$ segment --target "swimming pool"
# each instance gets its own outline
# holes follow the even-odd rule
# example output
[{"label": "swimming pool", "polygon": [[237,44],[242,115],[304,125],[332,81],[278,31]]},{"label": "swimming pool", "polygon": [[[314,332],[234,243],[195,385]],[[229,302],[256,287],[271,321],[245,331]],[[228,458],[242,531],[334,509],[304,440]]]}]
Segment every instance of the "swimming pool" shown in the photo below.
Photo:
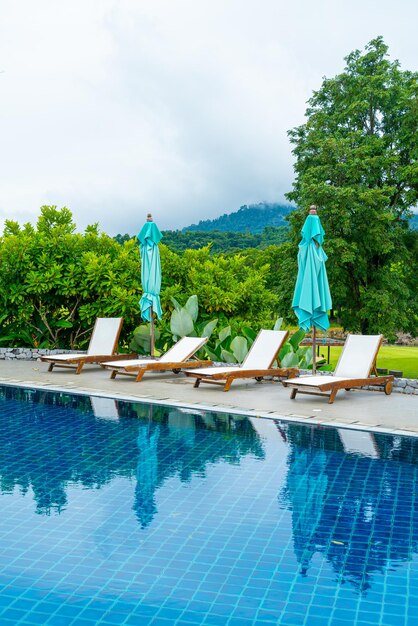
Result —
[{"label": "swimming pool", "polygon": [[418,439],[340,430],[222,414],[7,387],[1,387],[0,398],[0,624],[78,625],[111,624],[116,625],[169,624],[327,626],[410,626],[418,623]]}]

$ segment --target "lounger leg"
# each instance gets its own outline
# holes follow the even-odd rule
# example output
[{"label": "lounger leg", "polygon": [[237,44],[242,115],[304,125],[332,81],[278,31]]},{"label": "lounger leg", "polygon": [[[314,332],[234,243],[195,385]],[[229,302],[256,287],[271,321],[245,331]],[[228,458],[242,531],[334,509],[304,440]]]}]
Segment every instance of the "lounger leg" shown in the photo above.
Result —
[{"label": "lounger leg", "polygon": [[48,372],[51,372],[52,371],[55,364],[54,363],[50,363],[48,370]]},{"label": "lounger leg", "polygon": [[117,370],[112,370],[110,377],[111,379],[115,379],[117,374]]},{"label": "lounger leg", "polygon": [[338,389],[334,388],[331,392],[329,398],[328,404],[332,404],[334,401],[338,391]]},{"label": "lounger leg", "polygon": [[140,369],[138,372],[138,373],[135,380],[137,381],[135,382],[140,382],[142,379],[145,372],[145,369]]},{"label": "lounger leg", "polygon": [[198,388],[200,384],[201,380],[200,378],[196,378],[194,385],[194,388]]},{"label": "lounger leg", "polygon": [[228,377],[224,386],[224,387],[223,391],[225,392],[229,391],[229,390],[231,386],[233,381],[233,377]]},{"label": "lounger leg", "polygon": [[84,364],[83,362],[79,362],[78,366],[77,364],[76,372],[74,373],[79,374],[80,374],[83,368]]},{"label": "lounger leg", "polygon": [[291,391],[290,399],[295,399],[296,395],[298,390],[295,388],[294,387]]}]

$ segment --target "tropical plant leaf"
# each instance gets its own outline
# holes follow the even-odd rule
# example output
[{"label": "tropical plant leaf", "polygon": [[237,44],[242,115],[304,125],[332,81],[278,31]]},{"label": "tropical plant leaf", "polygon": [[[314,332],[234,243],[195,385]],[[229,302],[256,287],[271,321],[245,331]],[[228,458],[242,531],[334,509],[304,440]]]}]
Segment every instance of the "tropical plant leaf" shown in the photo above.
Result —
[{"label": "tropical plant leaf", "polygon": [[193,321],[194,322],[196,322],[198,315],[198,299],[197,295],[192,295],[188,299],[184,308],[186,309]]},{"label": "tropical plant leaf", "polygon": [[230,352],[228,350],[222,349],[221,351],[221,355],[222,361],[226,362],[227,363],[235,363],[237,362],[235,356]]},{"label": "tropical plant leaf", "polygon": [[248,352],[248,346],[246,338],[241,336],[236,336],[231,342],[230,347],[235,358],[237,362],[242,363],[246,356]]},{"label": "tropical plant leaf", "polygon": [[203,348],[205,351],[208,357],[213,361],[221,361],[221,350],[214,350],[210,349],[206,344]]},{"label": "tropical plant leaf", "polygon": [[174,306],[175,310],[180,311],[182,307],[176,299],[172,296],[170,298]]},{"label": "tropical plant leaf", "polygon": [[283,322],[283,317],[276,319],[273,329],[274,330],[280,330]]},{"label": "tropical plant leaf", "polygon": [[212,334],[218,322],[218,318],[215,318],[207,323],[204,327],[201,333],[201,336],[209,338]]},{"label": "tropical plant leaf", "polygon": [[[129,345],[130,349],[135,352],[138,352],[142,354],[147,354],[150,352],[151,342],[151,324],[144,324],[137,327],[134,331],[133,337]],[[158,328],[154,328],[154,336],[156,343],[160,337],[160,332]]]},{"label": "tropical plant leaf", "polygon": [[294,349],[296,351],[299,346],[300,342],[305,338],[306,333],[303,329],[299,328],[292,336],[289,340],[290,343]]},{"label": "tropical plant leaf", "polygon": [[290,352],[293,352],[293,348],[287,340],[281,349],[278,355],[281,362],[283,358],[284,358],[284,356]]},{"label": "tropical plant leaf", "polygon": [[283,368],[292,367],[298,367],[299,363],[297,355],[293,352],[288,352],[281,360],[281,364]]},{"label": "tropical plant leaf", "polygon": [[231,335],[231,327],[229,326],[227,326],[225,327],[219,331],[219,341],[222,342],[228,337]]},{"label": "tropical plant leaf", "polygon": [[299,355],[299,365],[301,369],[306,369],[312,366],[313,358],[313,351],[312,347],[306,347],[306,349],[304,349],[303,354]]},{"label": "tropical plant leaf", "polygon": [[257,335],[256,331],[255,331],[251,328],[247,326],[243,326],[241,330],[242,333],[250,343],[250,345],[253,343]]},{"label": "tropical plant leaf", "polygon": [[173,334],[180,337],[189,336],[194,333],[194,328],[193,319],[185,308],[181,308],[179,311],[175,309],[172,313],[170,321],[170,327]]}]

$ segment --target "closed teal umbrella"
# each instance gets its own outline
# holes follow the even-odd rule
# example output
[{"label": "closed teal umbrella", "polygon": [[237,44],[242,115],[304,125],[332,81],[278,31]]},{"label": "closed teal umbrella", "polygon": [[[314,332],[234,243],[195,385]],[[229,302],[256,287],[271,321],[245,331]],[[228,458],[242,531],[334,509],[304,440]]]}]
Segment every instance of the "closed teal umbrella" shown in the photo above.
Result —
[{"label": "closed teal umbrella", "polygon": [[325,264],[328,258],[322,247],[325,233],[315,207],[311,207],[302,229],[302,239],[299,245],[298,262],[298,272],[292,306],[298,319],[300,327],[306,331],[313,327],[313,373],[316,368],[316,345],[316,328],[326,331],[329,327],[328,310],[332,309],[332,303]]},{"label": "closed teal umbrella", "polygon": [[148,214],[146,222],[137,237],[140,243],[141,269],[141,279],[143,294],[139,303],[142,318],[146,321],[151,321],[151,355],[154,355],[154,313],[160,319],[162,315],[162,311],[160,301],[161,277],[161,268],[160,255],[158,245],[162,238],[162,235],[158,227],[152,220],[152,216]]}]

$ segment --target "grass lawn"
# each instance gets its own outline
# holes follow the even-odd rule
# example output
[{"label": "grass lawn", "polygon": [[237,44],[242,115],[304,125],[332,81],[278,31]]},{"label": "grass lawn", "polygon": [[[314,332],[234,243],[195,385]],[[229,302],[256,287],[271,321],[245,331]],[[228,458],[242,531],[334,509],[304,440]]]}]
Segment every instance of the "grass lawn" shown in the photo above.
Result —
[{"label": "grass lawn", "polygon": [[[418,378],[418,347],[385,345],[380,348],[377,360],[377,367],[392,370],[402,371],[405,378]],[[330,352],[330,362],[335,367],[342,349],[342,347],[331,347]],[[325,348],[319,352],[326,358],[327,356],[327,349]]]}]

